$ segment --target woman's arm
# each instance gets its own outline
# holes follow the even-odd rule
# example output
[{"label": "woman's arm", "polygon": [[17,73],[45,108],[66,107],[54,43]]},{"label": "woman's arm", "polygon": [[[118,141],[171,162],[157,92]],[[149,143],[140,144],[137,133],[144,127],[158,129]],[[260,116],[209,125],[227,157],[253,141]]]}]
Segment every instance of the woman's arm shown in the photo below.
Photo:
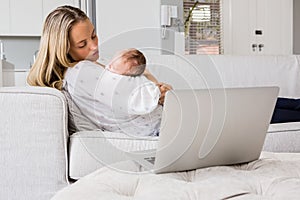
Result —
[{"label": "woman's arm", "polygon": [[145,70],[143,74],[147,79],[155,83],[156,84],[158,84],[159,83],[157,79],[152,75],[148,69],[145,69]]},{"label": "woman's arm", "polygon": [[100,63],[96,61],[95,63],[99,65],[103,68],[107,67],[105,65]]}]

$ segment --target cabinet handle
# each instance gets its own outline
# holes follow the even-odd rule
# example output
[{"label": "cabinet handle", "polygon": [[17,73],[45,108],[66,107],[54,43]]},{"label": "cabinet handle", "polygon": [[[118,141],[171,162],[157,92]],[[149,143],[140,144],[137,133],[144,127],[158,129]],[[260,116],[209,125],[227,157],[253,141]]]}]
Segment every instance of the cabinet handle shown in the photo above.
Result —
[{"label": "cabinet handle", "polygon": [[258,44],[252,44],[252,51],[256,51],[257,45]]},{"label": "cabinet handle", "polygon": [[264,44],[260,44],[258,45],[259,51],[262,51],[262,49],[264,46]]}]

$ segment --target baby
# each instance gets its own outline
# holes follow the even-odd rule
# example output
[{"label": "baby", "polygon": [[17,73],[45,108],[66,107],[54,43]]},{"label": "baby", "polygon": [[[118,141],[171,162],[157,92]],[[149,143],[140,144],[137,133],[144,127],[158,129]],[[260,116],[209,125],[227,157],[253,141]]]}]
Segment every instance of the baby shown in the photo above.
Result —
[{"label": "baby", "polygon": [[111,61],[107,67],[108,70],[114,73],[121,75],[136,77],[137,76],[144,75],[147,79],[151,81],[157,85],[160,91],[161,95],[158,103],[163,106],[165,94],[167,91],[172,89],[172,86],[169,85],[165,83],[161,83],[157,81],[157,80],[146,68],[146,59],[143,53],[138,50],[134,48],[129,48],[131,49],[126,49],[117,53]]},{"label": "baby", "polygon": [[146,66],[146,59],[142,52],[136,49],[132,48],[131,49],[127,49],[117,53],[110,63],[107,68],[110,71],[114,73],[121,74],[119,75],[133,76],[133,77],[142,75],[144,73]]},{"label": "baby", "polygon": [[160,86],[156,79],[146,70],[146,58],[139,50],[131,48],[118,52],[107,66],[98,83],[99,86],[96,93],[98,102],[101,102],[101,106],[97,106],[100,126],[105,130],[115,132],[121,132],[133,135],[146,136],[151,136],[158,135],[160,125],[162,109],[159,101],[162,94]]}]

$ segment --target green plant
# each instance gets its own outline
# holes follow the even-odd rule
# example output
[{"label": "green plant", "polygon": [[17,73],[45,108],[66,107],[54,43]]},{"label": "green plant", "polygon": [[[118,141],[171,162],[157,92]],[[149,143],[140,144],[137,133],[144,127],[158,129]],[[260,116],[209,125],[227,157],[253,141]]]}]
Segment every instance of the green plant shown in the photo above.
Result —
[{"label": "green plant", "polygon": [[193,12],[196,7],[199,3],[199,1],[195,1],[195,2],[192,7],[189,11],[184,23],[185,36],[186,35],[188,35],[189,31],[190,22],[192,15]]}]

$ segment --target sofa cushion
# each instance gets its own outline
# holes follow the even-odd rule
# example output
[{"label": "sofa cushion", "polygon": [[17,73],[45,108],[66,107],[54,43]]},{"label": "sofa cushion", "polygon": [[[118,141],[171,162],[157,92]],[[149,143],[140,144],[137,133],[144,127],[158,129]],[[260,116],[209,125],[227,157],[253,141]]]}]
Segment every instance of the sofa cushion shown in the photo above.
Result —
[{"label": "sofa cushion", "polygon": [[125,161],[129,159],[126,152],[139,151],[147,150],[156,148],[157,142],[158,137],[153,137],[149,136],[143,137],[136,137],[132,135],[127,135],[122,133],[118,133],[98,130],[99,131],[84,131],[78,132],[70,136],[69,151],[69,162],[70,166],[69,175],[72,179],[77,179],[86,175],[91,172],[92,172],[101,167],[110,165],[121,161]]},{"label": "sofa cushion", "polygon": [[299,199],[300,195],[300,153],[263,153],[261,159],[248,163],[239,165],[211,167],[183,172],[160,174],[158,175],[150,173],[140,172],[138,168],[125,171],[119,171],[105,167],[98,170],[81,179],[72,185],[67,187],[56,194],[52,200],[75,200],[83,199],[87,200],[110,199],[122,199],[126,200],[141,199],[146,200],[155,199],[159,200],[172,199],[188,200],[193,199],[201,199],[205,200],[220,199]]},{"label": "sofa cushion", "polygon": [[[100,131],[86,131],[78,132],[70,136],[69,155],[69,163],[70,165],[69,176],[74,179],[78,179],[104,166],[108,166],[122,161],[126,161],[130,160],[126,153],[127,152],[148,150],[149,149],[155,149],[157,145],[158,137],[137,137],[129,136],[124,134],[104,131],[98,130]],[[298,145],[300,142],[300,122],[293,123],[271,124],[269,127],[265,142],[263,149],[264,151],[275,152],[300,152],[300,146]]]}]

